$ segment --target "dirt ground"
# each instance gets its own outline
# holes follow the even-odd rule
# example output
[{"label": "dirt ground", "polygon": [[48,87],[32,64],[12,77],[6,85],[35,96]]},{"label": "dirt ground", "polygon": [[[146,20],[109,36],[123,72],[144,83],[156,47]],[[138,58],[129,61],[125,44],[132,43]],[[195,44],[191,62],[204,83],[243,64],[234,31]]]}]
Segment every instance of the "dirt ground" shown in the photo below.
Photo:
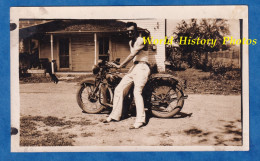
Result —
[{"label": "dirt ground", "polygon": [[73,82],[65,82],[61,81],[57,84],[51,83],[36,83],[20,84],[20,99],[21,103],[20,112],[20,134],[21,138],[20,142],[21,146],[61,146],[66,145],[89,146],[158,146],[200,145],[231,146],[238,146],[242,144],[241,109],[241,95],[212,95],[190,94],[188,98],[185,102],[182,114],[172,118],[166,119],[151,117],[147,125],[139,129],[131,130],[128,128],[134,123],[135,117],[128,118],[119,122],[114,122],[107,124],[101,123],[108,115],[108,111],[101,114],[89,114],[83,113],[77,104],[76,99],[77,83]]}]

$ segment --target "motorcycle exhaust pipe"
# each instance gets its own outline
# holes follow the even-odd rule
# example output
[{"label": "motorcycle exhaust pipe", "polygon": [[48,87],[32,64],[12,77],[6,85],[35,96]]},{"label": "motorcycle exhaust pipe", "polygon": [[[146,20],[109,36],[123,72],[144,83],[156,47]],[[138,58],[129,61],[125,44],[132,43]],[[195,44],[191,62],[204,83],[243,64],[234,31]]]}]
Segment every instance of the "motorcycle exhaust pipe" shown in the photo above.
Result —
[{"label": "motorcycle exhaust pipe", "polygon": [[113,105],[106,103],[102,103],[102,105],[107,106],[113,108]]}]

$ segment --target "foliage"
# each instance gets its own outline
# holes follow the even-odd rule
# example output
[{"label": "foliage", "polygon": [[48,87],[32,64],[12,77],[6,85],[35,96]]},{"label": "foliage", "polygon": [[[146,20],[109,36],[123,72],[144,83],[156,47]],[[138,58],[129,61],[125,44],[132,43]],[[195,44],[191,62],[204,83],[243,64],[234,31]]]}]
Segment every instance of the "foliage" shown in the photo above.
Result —
[{"label": "foliage", "polygon": [[188,68],[189,67],[185,60],[185,59],[182,53],[176,48],[171,47],[167,46],[166,49],[166,67],[172,70],[184,70]]},{"label": "foliage", "polygon": [[212,70],[211,70],[213,74],[218,75],[224,75],[227,71],[231,71],[232,69],[232,64],[230,65],[224,64],[226,63],[217,62],[213,65],[212,66]]},{"label": "foliage", "polygon": [[[218,51],[221,50],[226,50],[230,48],[230,45],[223,45],[223,37],[230,34],[229,27],[228,23],[227,25],[227,20],[223,19],[203,19],[199,20],[195,19],[190,19],[192,20],[182,20],[178,25],[176,28],[176,32],[173,33],[174,41],[175,43],[179,44],[181,37],[183,38],[187,37],[187,39],[211,39],[216,40],[216,43],[214,47],[209,43],[210,44],[205,43],[204,45],[200,44],[192,45],[179,45],[178,49],[177,49],[179,53],[183,53],[182,54],[181,58],[175,58],[173,64],[180,63],[177,61],[186,61],[189,65],[190,67],[197,66],[199,62],[201,55],[201,53]],[[172,57],[173,51],[175,47],[169,45],[167,46],[166,47],[166,54],[167,58],[171,56]]]},{"label": "foliage", "polygon": [[181,36],[182,37],[187,37],[191,39],[199,39],[197,38],[204,39],[212,39],[216,40],[216,44],[213,48],[211,44],[207,44],[207,43],[203,45],[199,44],[200,45],[180,45],[181,51],[185,53],[190,53],[194,51],[199,52],[207,52],[218,51],[223,48],[223,44],[222,46],[224,36],[229,34],[230,33],[229,29],[229,25],[227,24],[227,20],[223,19],[204,19],[200,20],[200,22],[196,19],[192,19],[188,22],[184,20],[181,21],[176,28],[177,32],[174,32],[175,37],[174,41],[179,44]]}]

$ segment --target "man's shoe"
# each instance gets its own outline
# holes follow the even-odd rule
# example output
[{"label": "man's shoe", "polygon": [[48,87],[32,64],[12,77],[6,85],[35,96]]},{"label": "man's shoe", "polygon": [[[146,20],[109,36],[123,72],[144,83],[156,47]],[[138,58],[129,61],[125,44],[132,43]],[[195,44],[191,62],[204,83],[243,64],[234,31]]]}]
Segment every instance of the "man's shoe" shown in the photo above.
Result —
[{"label": "man's shoe", "polygon": [[144,125],[144,123],[136,123],[133,125],[128,129],[138,129]]},{"label": "man's shoe", "polygon": [[103,122],[103,123],[116,122],[120,121],[118,120],[113,119],[109,117],[104,121]]},{"label": "man's shoe", "polygon": [[102,122],[104,123],[108,123],[112,121],[112,118],[108,117],[105,121]]}]

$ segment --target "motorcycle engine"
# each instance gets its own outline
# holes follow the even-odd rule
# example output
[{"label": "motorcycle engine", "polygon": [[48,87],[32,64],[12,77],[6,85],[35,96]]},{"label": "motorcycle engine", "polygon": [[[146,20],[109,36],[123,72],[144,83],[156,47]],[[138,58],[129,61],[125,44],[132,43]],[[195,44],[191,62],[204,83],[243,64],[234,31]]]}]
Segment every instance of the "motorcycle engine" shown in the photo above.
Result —
[{"label": "motorcycle engine", "polygon": [[106,77],[106,79],[109,85],[114,86],[118,85],[121,80],[121,77],[117,76],[119,75],[113,74],[107,74]]}]

